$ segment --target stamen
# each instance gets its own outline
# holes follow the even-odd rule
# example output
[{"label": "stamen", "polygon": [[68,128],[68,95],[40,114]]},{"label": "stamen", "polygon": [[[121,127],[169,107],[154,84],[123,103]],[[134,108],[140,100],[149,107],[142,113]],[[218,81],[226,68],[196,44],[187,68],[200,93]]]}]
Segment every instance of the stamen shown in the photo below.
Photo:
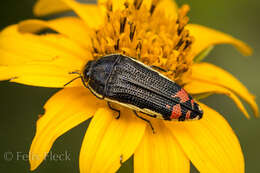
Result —
[{"label": "stamen", "polygon": [[181,33],[186,25],[188,23],[189,19],[186,15],[190,9],[188,5],[184,5],[179,9],[178,20],[177,18],[176,24],[180,24],[178,25],[178,29],[177,32],[178,30],[178,35],[181,35]]},{"label": "stamen", "polygon": [[127,18],[125,17],[124,17],[120,19],[120,34],[124,32],[126,22]]},{"label": "stamen", "polygon": [[183,39],[180,39],[175,48],[175,50],[178,50],[184,42]]},{"label": "stamen", "polygon": [[153,4],[152,3],[150,10],[150,14],[152,15],[154,11],[156,6]]},{"label": "stamen", "polygon": [[142,45],[141,42],[138,42],[137,47],[136,45],[136,50],[139,50],[137,49],[141,50],[142,49]]},{"label": "stamen", "polygon": [[131,41],[133,41],[133,39],[136,29],[136,25],[131,24],[130,27],[130,32],[129,36]]},{"label": "stamen", "polygon": [[183,26],[182,28],[180,27],[179,26],[177,30],[179,37],[181,33],[184,28]]},{"label": "stamen", "polygon": [[108,0],[106,4],[106,7],[108,11],[112,12],[113,8],[112,1],[110,0]]},{"label": "stamen", "polygon": [[151,7],[150,8],[150,14],[152,15],[155,9],[157,4],[158,4],[159,0],[153,0],[152,3]]},{"label": "stamen", "polygon": [[191,41],[187,40],[186,40],[185,44],[186,42],[186,44],[184,48],[184,50],[188,48],[192,43]]},{"label": "stamen", "polygon": [[129,7],[129,3],[127,2],[124,3],[125,8],[128,8]]},{"label": "stamen", "polygon": [[139,10],[142,4],[143,0],[134,0],[134,5],[137,10]]},{"label": "stamen", "polygon": [[116,45],[114,46],[115,50],[119,50],[119,44],[120,40],[118,38]]},{"label": "stamen", "polygon": [[98,52],[97,48],[93,47],[94,53],[98,53]]},{"label": "stamen", "polygon": [[110,15],[111,14],[107,13],[107,19],[110,23]]}]

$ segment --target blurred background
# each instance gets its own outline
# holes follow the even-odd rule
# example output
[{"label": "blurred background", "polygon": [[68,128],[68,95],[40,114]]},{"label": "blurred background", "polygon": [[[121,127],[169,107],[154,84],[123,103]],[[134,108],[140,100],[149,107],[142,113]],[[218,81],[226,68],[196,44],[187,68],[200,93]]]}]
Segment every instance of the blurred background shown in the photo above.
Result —
[{"label": "blurred background", "polygon": [[[232,35],[248,43],[254,50],[253,56],[249,57],[244,57],[240,54],[232,47],[228,45],[224,45],[216,46],[206,60],[223,68],[230,72],[244,83],[248,88],[257,98],[257,102],[260,103],[260,82],[259,78],[260,72],[260,26],[259,19],[260,1],[256,0],[212,0],[208,1],[202,0],[180,0],[176,3],[180,5],[186,3],[191,6],[191,10],[189,14],[192,23],[197,23],[223,31]],[[21,85],[13,83],[4,82],[0,82],[0,114],[1,118],[0,125],[0,172],[6,172],[11,173],[18,172],[22,173],[29,172],[29,162],[21,156],[28,154],[32,139],[35,133],[35,124],[39,114],[43,111],[42,107],[51,95],[58,91],[57,89],[40,88]],[[240,141],[244,153],[246,165],[246,172],[251,173],[260,173],[259,157],[260,153],[260,120],[253,118],[247,120],[230,99],[222,95],[215,95],[203,100],[203,102],[214,108],[224,116],[232,126]],[[71,130],[57,140],[52,149],[52,153],[57,153],[68,154],[70,159],[62,161],[47,160],[42,163],[35,173],[51,172],[78,172],[78,158],[82,140],[87,126],[89,122],[85,122]],[[28,18],[33,18],[32,9],[35,0],[9,0],[0,2],[0,29]],[[133,172],[132,163],[132,158],[118,171],[128,173]],[[197,172],[193,166],[191,172]],[[252,112],[246,104],[249,111],[252,116]],[[12,160],[10,156],[14,156]]]}]

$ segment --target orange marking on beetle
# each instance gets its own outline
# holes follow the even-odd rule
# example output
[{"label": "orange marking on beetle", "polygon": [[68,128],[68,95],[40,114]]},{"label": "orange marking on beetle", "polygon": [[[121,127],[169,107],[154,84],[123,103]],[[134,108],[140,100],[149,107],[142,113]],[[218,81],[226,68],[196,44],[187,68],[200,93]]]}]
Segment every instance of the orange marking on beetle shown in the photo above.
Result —
[{"label": "orange marking on beetle", "polygon": [[185,117],[187,118],[185,119],[190,119],[191,111],[189,109],[188,112],[187,112]]},{"label": "orange marking on beetle", "polygon": [[173,107],[172,113],[170,118],[173,119],[177,119],[182,115],[181,108],[180,104],[178,104],[174,106]]},{"label": "orange marking on beetle", "polygon": [[191,103],[192,109],[194,109],[194,100],[192,98]]},{"label": "orange marking on beetle", "polygon": [[183,103],[189,100],[189,97],[186,91],[182,88],[180,91],[179,91],[174,95],[171,97],[179,97],[180,98],[180,102]]}]

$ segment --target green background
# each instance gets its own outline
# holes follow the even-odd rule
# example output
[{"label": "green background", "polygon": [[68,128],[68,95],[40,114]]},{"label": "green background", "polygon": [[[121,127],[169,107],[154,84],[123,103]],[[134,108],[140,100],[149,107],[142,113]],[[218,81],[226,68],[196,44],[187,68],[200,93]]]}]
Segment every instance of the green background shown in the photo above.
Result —
[{"label": "green background", "polygon": [[[254,0],[212,0],[208,1],[202,0],[179,0],[179,4],[187,3],[192,7],[189,15],[192,23],[197,23],[217,29],[230,34],[248,43],[254,50],[253,56],[249,57],[244,57],[229,45],[221,45],[216,47],[211,53],[206,60],[219,66],[230,72],[246,85],[253,94],[257,96],[257,101],[259,104],[260,86],[260,82],[259,78],[260,70],[260,60],[259,56],[260,50],[260,25],[259,21],[260,1]],[[19,156],[28,153],[31,142],[35,132],[35,123],[37,119],[37,115],[43,111],[42,107],[51,95],[58,91],[57,89],[40,88],[21,85],[13,83],[4,82],[0,82],[0,113],[1,117],[0,124],[0,171],[12,173],[17,172],[29,172],[29,163]],[[251,173],[256,173],[260,172],[259,156],[260,154],[260,123],[259,119],[252,118],[248,121],[241,113],[230,99],[222,95],[215,95],[202,101],[219,111],[229,122],[236,133],[241,143],[245,158],[246,164],[246,172]],[[56,141],[52,149],[52,153],[63,153],[68,152],[70,155],[70,160],[64,161],[58,161],[48,160],[42,163],[35,173],[50,172],[78,172],[78,157],[81,144],[88,122],[86,122],[71,130]],[[34,0],[9,0],[0,2],[0,29],[25,19],[33,18],[32,11]],[[123,166],[118,172],[134,172],[131,167],[132,159]],[[14,157],[10,162],[4,159],[4,153],[8,154],[12,153]],[[192,168],[192,172],[196,172],[195,168]]]}]

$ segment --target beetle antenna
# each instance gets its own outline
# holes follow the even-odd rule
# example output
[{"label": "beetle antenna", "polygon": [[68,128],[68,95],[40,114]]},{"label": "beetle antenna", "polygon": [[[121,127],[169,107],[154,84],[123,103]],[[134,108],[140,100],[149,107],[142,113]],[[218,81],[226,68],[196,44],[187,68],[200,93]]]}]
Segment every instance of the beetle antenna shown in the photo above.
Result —
[{"label": "beetle antenna", "polygon": [[81,75],[71,80],[65,84],[64,83],[64,87],[71,83],[77,79],[82,78]]},{"label": "beetle antenna", "polygon": [[82,82],[83,82],[84,86],[88,88],[86,85],[83,77],[79,71],[72,71],[74,72],[69,72],[69,74],[76,74],[80,75],[75,78],[69,81],[68,83],[64,84],[64,88],[66,86],[77,79],[81,78]]},{"label": "beetle antenna", "polygon": [[77,74],[81,76],[81,73],[78,71],[72,71],[74,72],[69,72],[69,74]]}]

